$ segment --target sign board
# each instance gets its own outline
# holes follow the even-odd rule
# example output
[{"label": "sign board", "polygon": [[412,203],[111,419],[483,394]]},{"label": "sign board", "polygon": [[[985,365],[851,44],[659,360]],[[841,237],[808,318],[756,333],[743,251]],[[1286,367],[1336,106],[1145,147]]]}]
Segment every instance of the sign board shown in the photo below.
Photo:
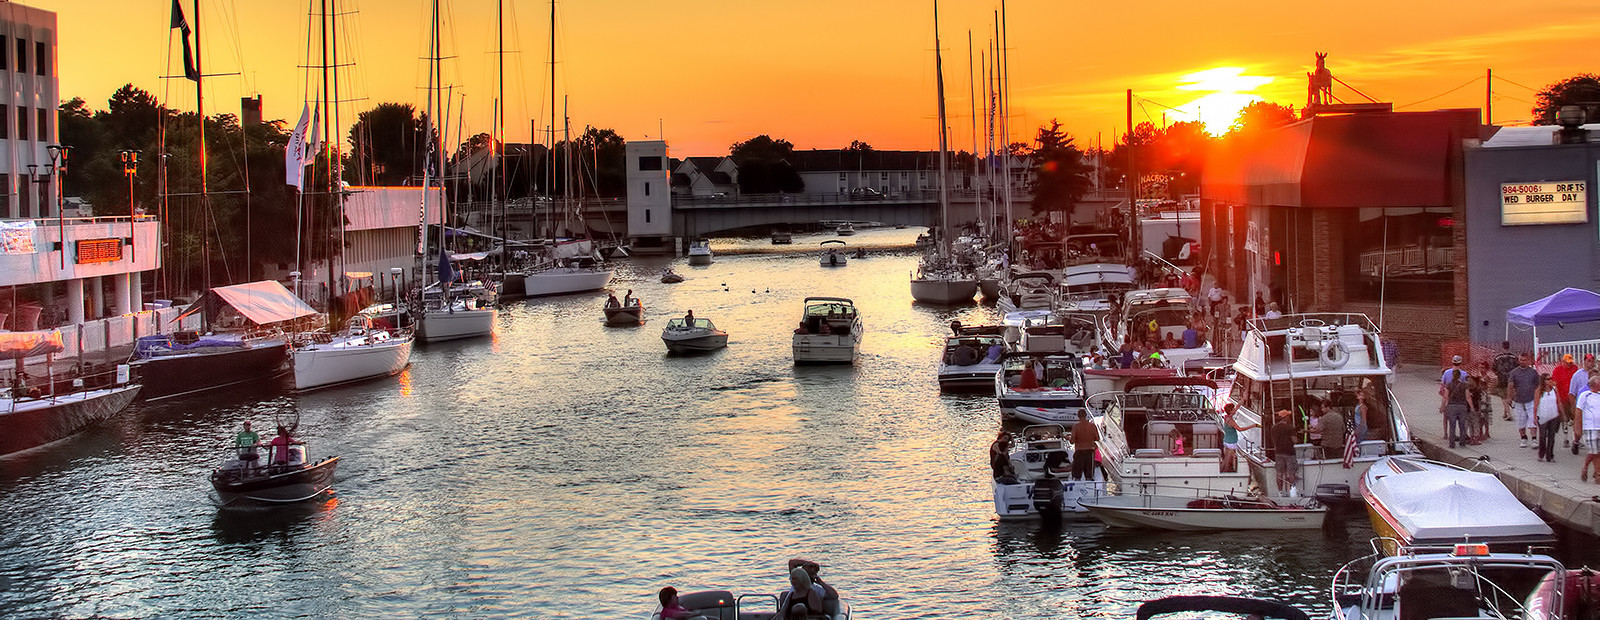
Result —
[{"label": "sign board", "polygon": [[118,261],[122,259],[122,240],[115,238],[108,238],[104,239],[85,239],[76,241],[76,248],[77,264],[88,264]]},{"label": "sign board", "polygon": [[1251,221],[1247,223],[1247,229],[1244,244],[1245,251],[1250,252],[1260,253],[1259,228],[1255,221]]},{"label": "sign board", "polygon": [[1560,181],[1558,182],[1506,183],[1501,185],[1502,207],[1502,225],[1529,225],[1587,223],[1587,183],[1583,181]]}]

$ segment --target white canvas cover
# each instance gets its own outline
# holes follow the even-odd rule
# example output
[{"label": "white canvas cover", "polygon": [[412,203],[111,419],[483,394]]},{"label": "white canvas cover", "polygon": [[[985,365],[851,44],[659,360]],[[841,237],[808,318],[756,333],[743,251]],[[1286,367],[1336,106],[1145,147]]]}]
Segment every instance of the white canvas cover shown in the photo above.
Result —
[{"label": "white canvas cover", "polygon": [[[255,324],[266,325],[313,315],[317,312],[276,281],[260,281],[250,283],[213,288],[207,295],[215,296]],[[180,315],[179,319],[199,311],[206,305],[203,298]]]},{"label": "white canvas cover", "polygon": [[1430,469],[1385,475],[1371,482],[1369,488],[1373,495],[1415,542],[1461,542],[1466,539],[1488,543],[1500,538],[1552,537],[1553,530],[1526,507],[1492,474],[1442,468]]},{"label": "white canvas cover", "polygon": [[65,348],[62,333],[57,329],[47,331],[11,332],[0,333],[0,360],[22,359],[35,356],[63,352]]}]

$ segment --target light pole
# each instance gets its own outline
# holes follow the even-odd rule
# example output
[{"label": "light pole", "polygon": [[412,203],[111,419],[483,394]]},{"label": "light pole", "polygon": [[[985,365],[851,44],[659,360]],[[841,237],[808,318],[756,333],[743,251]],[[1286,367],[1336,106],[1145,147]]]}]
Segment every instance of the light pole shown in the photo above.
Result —
[{"label": "light pole", "polygon": [[[28,164],[29,178],[38,188],[37,203],[41,216],[48,216],[48,185],[54,173],[55,164],[51,163],[43,165],[35,164]],[[58,210],[58,238],[61,257],[61,267],[64,271],[66,267],[67,240],[64,230],[64,214]],[[43,168],[43,172],[38,171]]]},{"label": "light pole", "polygon": [[125,149],[120,152],[120,160],[123,165],[123,172],[128,181],[128,187],[130,214],[130,236],[129,240],[130,252],[130,263],[136,261],[136,232],[134,224],[137,217],[137,213],[135,201],[134,182],[137,169],[139,150],[131,149]]}]

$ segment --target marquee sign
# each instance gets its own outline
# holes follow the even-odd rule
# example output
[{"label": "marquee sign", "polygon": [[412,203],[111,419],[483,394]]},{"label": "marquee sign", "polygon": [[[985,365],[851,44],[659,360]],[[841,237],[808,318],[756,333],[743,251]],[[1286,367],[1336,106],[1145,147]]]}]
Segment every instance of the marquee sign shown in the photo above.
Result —
[{"label": "marquee sign", "polygon": [[122,240],[115,238],[108,238],[104,239],[85,239],[76,241],[76,248],[77,264],[88,264],[118,261],[122,259]]},{"label": "marquee sign", "polygon": [[1509,183],[1501,184],[1502,208],[1502,225],[1528,225],[1582,223],[1587,222],[1587,183],[1583,181],[1563,181],[1559,182]]}]

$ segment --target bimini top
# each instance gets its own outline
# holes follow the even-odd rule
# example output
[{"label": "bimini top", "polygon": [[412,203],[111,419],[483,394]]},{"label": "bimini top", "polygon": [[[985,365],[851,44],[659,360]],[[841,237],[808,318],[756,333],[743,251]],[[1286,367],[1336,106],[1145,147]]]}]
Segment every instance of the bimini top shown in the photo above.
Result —
[{"label": "bimini top", "polygon": [[179,315],[174,321],[184,318],[218,303],[225,304],[235,309],[241,316],[258,325],[268,325],[317,314],[317,312],[277,282],[269,280],[236,285],[212,288],[202,298]]},{"label": "bimini top", "polygon": [[1386,462],[1375,463],[1368,474],[1368,489],[1381,514],[1405,536],[1408,544],[1432,543],[1518,541],[1553,539],[1553,530],[1525,506],[1492,474],[1468,471],[1429,462],[1390,457]]}]

